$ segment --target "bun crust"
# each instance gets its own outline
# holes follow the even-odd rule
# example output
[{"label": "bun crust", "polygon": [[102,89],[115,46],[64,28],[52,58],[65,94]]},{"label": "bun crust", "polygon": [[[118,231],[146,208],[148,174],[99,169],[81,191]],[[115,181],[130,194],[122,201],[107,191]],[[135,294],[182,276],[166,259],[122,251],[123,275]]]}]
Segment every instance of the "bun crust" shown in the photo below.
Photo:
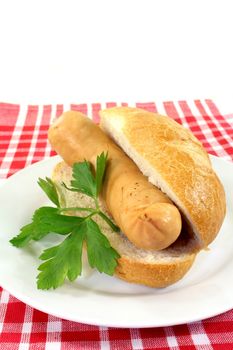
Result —
[{"label": "bun crust", "polygon": [[[142,284],[147,286],[160,288],[165,287],[174,283],[181,279],[187,272],[193,264],[196,254],[195,245],[192,240],[179,239],[170,247],[161,251],[150,251],[137,248],[130,242],[124,234],[113,232],[100,217],[95,219],[101,227],[103,232],[109,240],[111,245],[116,249],[121,256],[118,260],[118,265],[115,272],[115,276],[128,282]],[[63,181],[69,186],[72,175],[72,171],[70,167],[63,162],[55,166],[52,176],[52,179],[55,183],[58,189],[62,206],[68,207],[77,206],[82,206],[91,207],[93,204],[91,199],[83,194],[75,192],[68,191],[61,185]],[[102,210],[106,212],[106,208],[102,202]]]},{"label": "bun crust", "polygon": [[224,189],[217,176],[212,168],[208,155],[201,144],[191,132],[170,118],[153,113],[140,109],[125,107],[114,107],[100,112],[101,118],[101,127],[125,152],[137,165],[150,182],[161,189],[176,205],[189,224],[189,229],[198,242],[200,248],[205,247],[214,240],[222,224],[225,214],[226,209]]},{"label": "bun crust", "polygon": [[159,262],[151,264],[141,262],[134,259],[130,259],[126,257],[121,257],[118,261],[118,265],[115,272],[116,276],[128,282],[146,285],[150,287],[159,288],[166,287],[180,280],[188,271],[191,267],[194,261],[196,254],[191,254],[182,259],[171,262],[163,263]]}]

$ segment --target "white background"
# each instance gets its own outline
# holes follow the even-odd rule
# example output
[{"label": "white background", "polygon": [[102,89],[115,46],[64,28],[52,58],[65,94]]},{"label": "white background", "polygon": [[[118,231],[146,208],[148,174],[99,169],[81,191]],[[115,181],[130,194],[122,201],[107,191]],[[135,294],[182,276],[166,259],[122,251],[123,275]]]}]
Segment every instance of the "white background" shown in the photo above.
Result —
[{"label": "white background", "polygon": [[189,1],[174,0],[150,1],[124,0],[110,1],[96,0],[32,1],[20,0],[16,1],[0,0],[0,100],[7,102],[30,103],[72,103],[115,101],[141,101],[200,98],[212,98],[219,103],[226,113],[233,112],[232,84],[233,80],[233,1],[222,0],[218,1],[201,0]]}]

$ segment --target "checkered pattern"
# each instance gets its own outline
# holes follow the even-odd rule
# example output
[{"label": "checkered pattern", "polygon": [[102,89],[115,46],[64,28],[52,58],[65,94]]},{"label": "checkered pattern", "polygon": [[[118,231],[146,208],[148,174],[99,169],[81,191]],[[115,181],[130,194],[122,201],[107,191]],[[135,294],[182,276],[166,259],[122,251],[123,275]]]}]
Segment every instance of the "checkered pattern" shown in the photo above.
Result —
[{"label": "checkered pattern", "polygon": [[[167,350],[205,350],[214,349],[233,350],[233,310],[219,316],[207,320],[179,326],[162,328],[140,329],[118,329],[85,325],[59,319],[36,310],[19,301],[4,290],[0,289],[0,350],[61,350],[83,349],[120,350],[141,349],[145,350],[154,349]],[[117,103],[95,103],[90,105],[82,104],[60,105],[26,106],[0,103],[0,184],[10,175],[30,164],[49,157],[54,154],[47,140],[47,130],[53,119],[65,110],[78,110],[92,117],[95,122],[99,121],[98,111],[102,108],[115,106]],[[191,130],[202,143],[209,153],[222,157],[228,160],[233,160],[233,114],[227,115],[222,115],[214,103],[210,100],[196,100],[194,101],[185,101],[157,103],[136,103],[138,107],[168,115]],[[125,102],[117,105],[127,105]]]}]

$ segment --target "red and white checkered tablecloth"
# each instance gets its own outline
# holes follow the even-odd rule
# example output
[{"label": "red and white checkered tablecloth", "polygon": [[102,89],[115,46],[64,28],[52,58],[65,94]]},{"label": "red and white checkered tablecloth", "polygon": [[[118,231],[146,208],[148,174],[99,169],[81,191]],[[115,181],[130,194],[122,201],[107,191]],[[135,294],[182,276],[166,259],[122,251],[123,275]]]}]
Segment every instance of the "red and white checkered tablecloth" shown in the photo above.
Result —
[{"label": "red and white checkered tablecloth", "polygon": [[[7,291],[0,288],[0,350],[35,350],[82,349],[121,350],[140,349],[147,350],[152,349],[169,350],[205,350],[214,349],[233,350],[233,310],[218,316],[202,321],[178,326],[146,329],[118,329],[86,325],[60,319],[41,312],[26,305],[10,295]],[[78,110],[93,117],[94,122],[98,121],[98,111],[103,108],[114,106],[116,103],[104,103],[59,105],[20,105],[5,103],[0,103],[0,183],[20,169],[40,160],[47,158],[54,154],[47,140],[47,131],[51,121],[65,110]],[[233,160],[233,113],[228,115],[222,115],[217,106],[210,100],[196,100],[192,101],[136,103],[131,105],[168,115],[191,130],[202,143],[208,152],[228,160]],[[117,105],[127,105],[125,102]]]}]

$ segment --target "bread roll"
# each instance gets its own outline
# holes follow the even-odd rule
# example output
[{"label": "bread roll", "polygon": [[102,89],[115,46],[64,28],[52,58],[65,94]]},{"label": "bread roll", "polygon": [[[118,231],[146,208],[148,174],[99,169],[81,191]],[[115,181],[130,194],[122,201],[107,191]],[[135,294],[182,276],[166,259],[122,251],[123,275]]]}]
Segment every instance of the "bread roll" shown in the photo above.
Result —
[{"label": "bread roll", "polygon": [[134,162],[151,183],[161,189],[177,206],[188,224],[188,230],[198,243],[200,249],[205,247],[213,241],[219,231],[225,215],[226,207],[224,189],[213,169],[207,153],[201,144],[191,132],[170,118],[146,111],[141,109],[125,107],[114,107],[100,112],[101,120],[101,127],[125,152]]}]

